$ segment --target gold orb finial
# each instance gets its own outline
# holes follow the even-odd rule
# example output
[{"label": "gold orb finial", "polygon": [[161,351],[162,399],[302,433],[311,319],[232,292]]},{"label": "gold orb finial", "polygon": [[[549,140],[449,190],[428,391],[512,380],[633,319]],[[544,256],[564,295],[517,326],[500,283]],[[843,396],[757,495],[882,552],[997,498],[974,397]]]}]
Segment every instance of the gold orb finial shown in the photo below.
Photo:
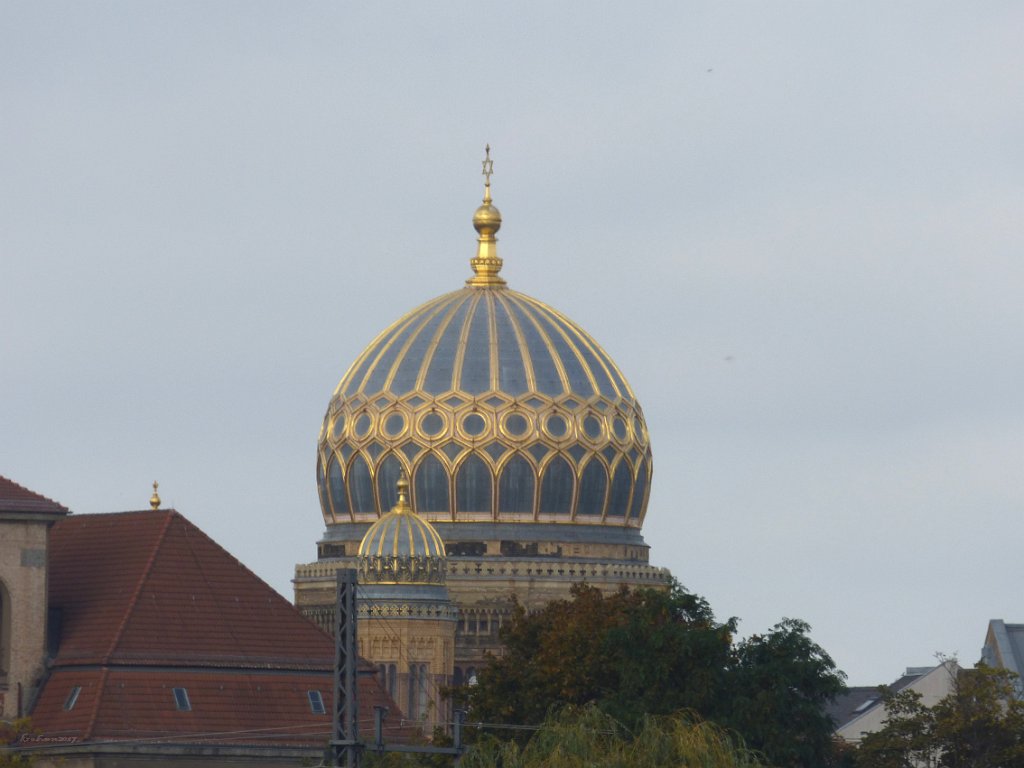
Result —
[{"label": "gold orb finial", "polygon": [[398,495],[398,499],[392,511],[401,513],[404,512],[413,512],[408,500],[409,492],[409,482],[406,474],[403,468],[396,484]]},{"label": "gold orb finial", "polygon": [[485,158],[482,162],[483,169],[482,174],[485,178],[483,203],[476,211],[473,218],[474,227],[479,234],[477,254],[470,262],[475,275],[466,281],[468,285],[476,286],[497,287],[505,285],[505,280],[499,275],[503,262],[497,254],[497,240],[494,235],[501,228],[501,215],[498,209],[492,205],[490,180],[493,173],[493,161],[490,157],[490,147],[488,143],[485,147]]},{"label": "gold orb finial", "polygon": [[160,506],[161,502],[160,497],[158,493],[158,482],[154,481],[152,486],[153,488],[153,493],[149,501],[150,505],[153,510],[158,510]]}]

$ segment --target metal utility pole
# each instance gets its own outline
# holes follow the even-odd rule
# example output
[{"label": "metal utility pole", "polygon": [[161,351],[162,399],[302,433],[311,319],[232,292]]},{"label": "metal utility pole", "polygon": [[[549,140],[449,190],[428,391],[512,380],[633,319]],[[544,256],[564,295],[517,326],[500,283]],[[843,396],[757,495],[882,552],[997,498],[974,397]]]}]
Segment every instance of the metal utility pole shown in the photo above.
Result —
[{"label": "metal utility pole", "polygon": [[361,745],[358,740],[357,669],[356,629],[357,619],[355,599],[357,580],[357,571],[353,569],[338,569],[337,574],[337,595],[335,615],[335,650],[333,731],[331,744],[334,758],[333,765],[339,768],[358,768]]}]

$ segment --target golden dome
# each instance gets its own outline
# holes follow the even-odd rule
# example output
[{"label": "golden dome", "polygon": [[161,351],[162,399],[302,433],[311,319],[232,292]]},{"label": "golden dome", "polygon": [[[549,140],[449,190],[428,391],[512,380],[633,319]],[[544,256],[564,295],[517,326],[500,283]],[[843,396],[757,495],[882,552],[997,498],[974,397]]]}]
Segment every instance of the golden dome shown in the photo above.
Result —
[{"label": "golden dome", "polygon": [[331,397],[318,444],[318,484],[326,524],[371,522],[395,503],[396,480],[404,471],[412,480],[412,501],[419,514],[434,522],[571,523],[639,529],[645,514],[651,474],[651,450],[642,410],[624,375],[598,343],[577,324],[548,305],[504,286],[494,235],[501,217],[490,203],[490,162],[488,153],[484,202],[473,219],[480,236],[468,286],[420,305],[382,332],[353,363]]},{"label": "golden dome", "polygon": [[396,484],[398,498],[392,510],[378,519],[365,534],[359,546],[359,582],[364,583],[444,583],[446,553],[443,541],[432,525],[414,512],[408,501],[409,482],[403,473]]}]

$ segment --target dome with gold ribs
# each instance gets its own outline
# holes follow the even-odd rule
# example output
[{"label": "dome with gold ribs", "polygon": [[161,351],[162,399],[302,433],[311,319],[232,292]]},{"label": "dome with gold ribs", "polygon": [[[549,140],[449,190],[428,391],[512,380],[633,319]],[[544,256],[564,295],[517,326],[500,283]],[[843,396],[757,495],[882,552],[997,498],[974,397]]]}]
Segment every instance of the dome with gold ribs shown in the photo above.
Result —
[{"label": "dome with gold ribs", "polygon": [[408,501],[409,484],[403,473],[396,484],[397,500],[392,510],[378,519],[364,535],[358,551],[358,579],[361,583],[443,584],[445,579],[446,554],[443,541],[432,525],[414,512]]},{"label": "dome with gold ribs", "polygon": [[484,202],[473,219],[479,234],[477,256],[470,261],[474,272],[464,288],[428,301],[384,330],[353,363],[330,399],[318,444],[318,484],[326,524],[371,522],[396,503],[396,481],[403,471],[411,478],[412,502],[419,514],[435,522],[555,522],[640,528],[645,513],[652,467],[648,434],[642,411],[626,378],[599,344],[576,323],[544,303],[506,287],[494,235],[501,226],[501,215],[491,203],[488,160]]}]

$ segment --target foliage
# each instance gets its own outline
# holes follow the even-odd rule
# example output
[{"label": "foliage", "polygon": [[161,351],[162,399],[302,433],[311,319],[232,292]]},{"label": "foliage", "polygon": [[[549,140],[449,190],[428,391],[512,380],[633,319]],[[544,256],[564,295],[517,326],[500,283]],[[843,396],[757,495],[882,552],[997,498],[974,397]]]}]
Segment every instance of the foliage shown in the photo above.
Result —
[{"label": "foliage", "polygon": [[479,741],[461,760],[462,768],[616,768],[664,768],[668,766],[690,766],[704,768],[757,768],[763,765],[756,756],[719,727],[683,714],[667,717],[644,717],[633,733],[593,704],[581,708],[569,707],[549,717],[522,748],[517,742],[490,738]]},{"label": "foliage", "polygon": [[[30,755],[17,751],[17,745],[23,736],[32,735],[31,721],[27,718],[23,718],[12,721],[0,721],[0,768],[23,768],[33,765],[34,760]],[[14,747],[13,751],[10,747]]]},{"label": "foliage", "polygon": [[503,631],[505,655],[491,660],[468,693],[471,721],[538,725],[552,709],[595,702],[601,710],[631,729],[638,729],[650,715],[666,715],[686,710],[736,731],[752,748],[763,751],[776,766],[818,766],[826,764],[831,752],[832,725],[824,711],[824,704],[844,688],[843,677],[827,654],[808,637],[805,623],[786,619],[769,632],[735,644],[736,619],[718,623],[706,601],[676,585],[670,591],[623,590],[607,596],[594,587],[576,585],[571,600],[556,601],[529,616],[521,607]]},{"label": "foliage", "polygon": [[902,768],[924,766],[931,768],[1024,768],[1024,703],[1017,698],[1017,675],[1006,670],[981,665],[971,670],[961,670],[954,678],[952,692],[930,709],[924,706],[919,695],[913,692],[886,693],[884,699],[888,714],[883,730],[865,736],[858,751],[857,765],[861,768]]},{"label": "foliage", "polygon": [[833,750],[833,724],[825,712],[825,705],[845,689],[844,678],[826,652],[809,638],[810,625],[798,620],[784,619],[765,635],[754,635],[735,646],[729,673],[725,706],[714,714],[718,721],[742,734],[748,743],[763,751],[779,766],[819,766]]}]

